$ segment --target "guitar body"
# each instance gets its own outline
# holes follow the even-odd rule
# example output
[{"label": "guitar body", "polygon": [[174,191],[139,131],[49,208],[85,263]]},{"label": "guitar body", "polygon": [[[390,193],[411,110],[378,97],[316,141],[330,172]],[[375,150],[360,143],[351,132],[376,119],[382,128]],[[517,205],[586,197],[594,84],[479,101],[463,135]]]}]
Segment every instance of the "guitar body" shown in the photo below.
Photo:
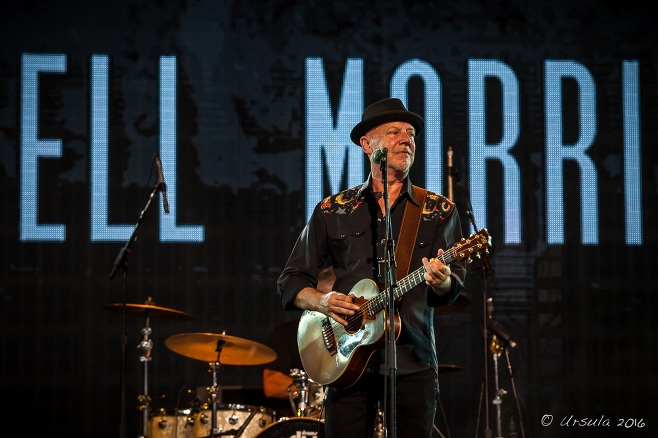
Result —
[{"label": "guitar body", "polygon": [[[386,310],[369,317],[365,311],[360,314],[356,313],[353,317],[345,318],[350,324],[346,327],[340,324],[320,312],[310,311],[303,312],[298,327],[297,339],[299,351],[306,373],[314,382],[324,385],[347,387],[355,383],[362,374],[371,355],[385,343],[385,330],[389,322]],[[361,306],[380,293],[375,282],[369,279],[363,279],[356,284],[349,293],[355,297],[354,302]],[[399,336],[401,327],[399,317],[396,312],[395,319],[395,337]]]}]

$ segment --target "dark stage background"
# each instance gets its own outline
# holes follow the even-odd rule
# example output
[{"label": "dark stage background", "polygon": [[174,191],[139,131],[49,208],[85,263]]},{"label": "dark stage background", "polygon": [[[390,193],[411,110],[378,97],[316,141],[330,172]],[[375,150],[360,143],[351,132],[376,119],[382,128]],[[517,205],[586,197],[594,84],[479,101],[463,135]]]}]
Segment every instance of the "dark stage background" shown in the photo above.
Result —
[{"label": "dark stage background", "polygon": [[[163,342],[173,334],[195,332],[222,333],[264,343],[277,323],[300,316],[282,311],[274,285],[311,206],[333,190],[349,187],[366,176],[357,147],[349,145],[348,133],[366,104],[391,95],[404,96],[409,108],[424,115],[430,128],[420,139],[412,181],[446,193],[446,149],[451,146],[462,190],[454,188],[465,234],[470,233],[465,198],[471,199],[478,228],[486,226],[494,240],[489,260],[496,276],[486,281],[496,319],[519,345],[509,353],[528,437],[656,436],[657,352],[655,245],[657,213],[658,67],[655,16],[633,2],[567,1],[360,2],[356,1],[187,1],[4,1],[0,7],[0,225],[0,381],[3,419],[22,435],[117,437],[120,423],[121,330],[119,315],[103,309],[103,305],[122,301],[122,275],[107,278],[157,178],[150,168],[155,152],[162,156],[171,214],[164,215],[158,198],[149,208],[128,258],[126,302],[140,304],[151,296],[158,305],[193,314],[194,321],[152,320],[154,348],[149,369],[149,391],[158,405],[173,409],[187,391],[211,385],[207,364],[173,353]],[[435,316],[439,361],[464,370],[440,375],[442,407],[435,422],[444,435],[484,437],[482,311],[483,284],[478,263],[470,264],[465,293],[471,305]],[[128,315],[126,329],[127,437],[141,433],[137,397],[142,391],[142,366],[137,349],[144,320]],[[219,373],[225,402],[269,406],[262,393],[261,366],[226,366]],[[510,436],[509,419],[517,412],[503,355],[499,374],[503,395],[503,436]],[[490,425],[496,437],[495,408],[490,404]],[[489,384],[493,387],[493,361],[488,353]],[[342,164],[357,152],[357,164]],[[322,173],[306,172],[318,163]]]}]

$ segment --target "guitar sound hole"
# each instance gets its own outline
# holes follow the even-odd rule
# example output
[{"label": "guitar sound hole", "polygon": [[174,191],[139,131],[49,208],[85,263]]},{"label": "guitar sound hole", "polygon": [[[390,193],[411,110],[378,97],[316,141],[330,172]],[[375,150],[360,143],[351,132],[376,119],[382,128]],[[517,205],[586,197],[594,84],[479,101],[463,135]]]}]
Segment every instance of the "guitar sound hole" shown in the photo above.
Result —
[{"label": "guitar sound hole", "polygon": [[351,334],[361,329],[363,325],[363,314],[361,313],[355,313],[353,316],[349,317],[348,322],[348,326],[346,327],[346,331]]}]

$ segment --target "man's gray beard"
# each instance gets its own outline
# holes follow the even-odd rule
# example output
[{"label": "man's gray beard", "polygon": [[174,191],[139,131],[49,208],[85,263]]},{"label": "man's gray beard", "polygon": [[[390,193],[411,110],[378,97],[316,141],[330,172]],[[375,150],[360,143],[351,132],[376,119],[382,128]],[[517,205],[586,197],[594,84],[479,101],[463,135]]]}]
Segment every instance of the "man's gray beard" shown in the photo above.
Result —
[{"label": "man's gray beard", "polygon": [[408,165],[401,169],[394,165],[393,168],[395,171],[400,172],[406,175],[408,175],[409,172],[412,166],[414,161],[413,158],[410,161],[410,163]]}]

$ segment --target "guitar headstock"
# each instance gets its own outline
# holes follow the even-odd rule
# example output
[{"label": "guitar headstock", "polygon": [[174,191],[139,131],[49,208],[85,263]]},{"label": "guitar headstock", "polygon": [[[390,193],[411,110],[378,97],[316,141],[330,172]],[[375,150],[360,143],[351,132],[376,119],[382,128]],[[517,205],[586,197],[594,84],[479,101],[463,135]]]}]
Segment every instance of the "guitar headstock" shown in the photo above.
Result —
[{"label": "guitar headstock", "polygon": [[472,262],[472,256],[474,255],[479,259],[483,253],[488,253],[491,245],[491,237],[486,229],[482,229],[475,234],[471,234],[468,238],[464,238],[455,244],[451,250],[455,252],[452,254],[453,260],[464,260],[465,258],[467,263]]}]

